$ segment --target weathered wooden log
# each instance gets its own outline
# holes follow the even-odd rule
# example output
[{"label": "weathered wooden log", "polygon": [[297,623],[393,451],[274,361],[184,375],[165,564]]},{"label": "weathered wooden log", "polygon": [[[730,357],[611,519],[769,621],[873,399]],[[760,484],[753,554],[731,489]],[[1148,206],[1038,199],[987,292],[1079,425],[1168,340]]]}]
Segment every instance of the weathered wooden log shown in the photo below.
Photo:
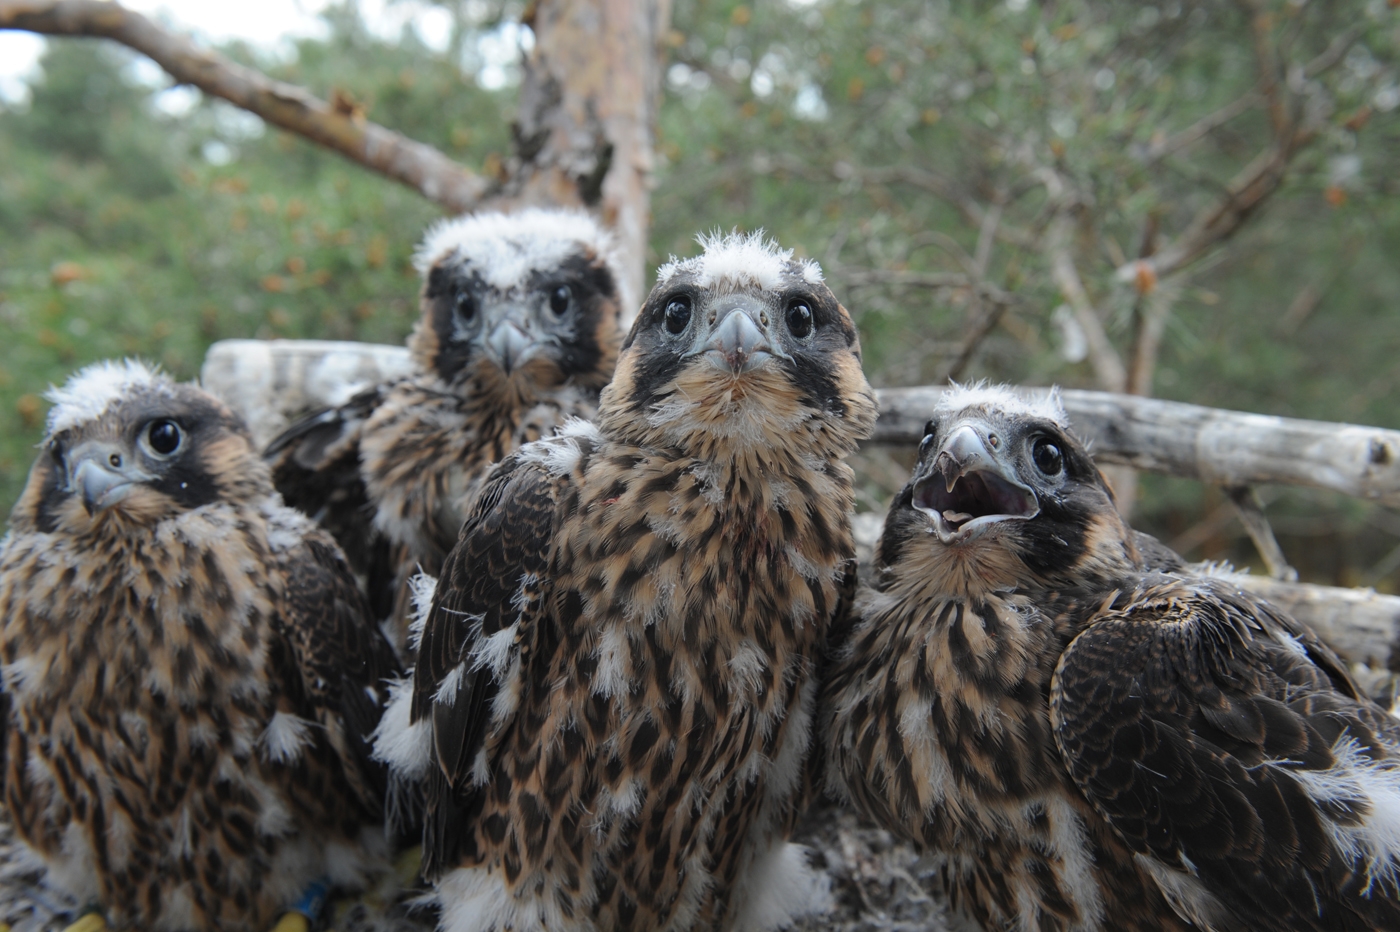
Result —
[{"label": "weathered wooden log", "polygon": [[[1089,391],[1064,391],[1064,404],[1077,430],[1090,442],[1096,459],[1233,486],[1271,482],[1328,488],[1387,504],[1400,504],[1400,432],[1240,413],[1178,403]],[[279,433],[295,416],[313,408],[341,403],[367,385],[408,372],[412,365],[404,347],[343,342],[229,340],[211,345],[201,374],[204,386],[245,414],[260,444]],[[1310,626],[1350,661],[1400,670],[1400,597],[1381,595],[1369,589],[1348,589],[1284,582],[1240,573],[1231,577],[1241,586],[1274,602]],[[916,443],[942,388],[881,389],[876,442]],[[856,515],[855,528],[861,560],[868,563],[883,522],[883,515]]]},{"label": "weathered wooden log", "polygon": [[287,426],[293,417],[314,409],[342,403],[364,388],[406,373],[413,367],[406,347],[346,342],[299,340],[224,340],[210,346],[201,371],[201,385],[244,415],[259,446],[263,446]]},{"label": "weathered wooden log", "polygon": [[368,121],[349,104],[322,101],[304,89],[273,80],[212,50],[201,48],[185,36],[168,31],[141,14],[115,3],[96,0],[0,0],[0,28],[25,30],[52,35],[104,37],[120,42],[150,57],[179,82],[189,84],[247,110],[277,126],[307,138],[410,187],[454,213],[476,208],[497,186],[494,180],[482,178],[436,149]]},{"label": "weathered wooden log", "polygon": [[1369,588],[1351,589],[1281,581],[1249,574],[1233,574],[1228,577],[1243,589],[1266,599],[1312,627],[1323,640],[1350,661],[1381,669],[1400,671],[1400,597],[1381,594]]},{"label": "weathered wooden log", "polygon": [[[1274,483],[1329,489],[1382,504],[1400,507],[1400,431],[1236,412],[1162,400],[1095,391],[1064,390],[1061,395],[1073,425],[1100,463],[1120,464],[1226,486]],[[880,417],[873,440],[888,443],[918,443],[929,414],[944,390],[938,387],[880,389]],[[1044,393],[1046,389],[1024,389],[1029,394]]]},{"label": "weathered wooden log", "polygon": [[[1067,390],[1060,393],[1075,430],[1088,442],[1097,461],[1190,478],[1230,487],[1274,483],[1327,489],[1400,508],[1400,431],[1229,411],[1169,401],[1095,391]],[[409,360],[403,347],[344,342],[230,340],[212,345],[202,375],[213,391],[223,393],[254,421],[275,410],[285,417],[316,405],[338,403],[351,392],[338,379],[357,389],[378,377],[407,371]],[[878,390],[881,411],[873,442],[915,445],[922,437],[924,425],[944,389],[932,386]],[[1027,388],[1026,394],[1043,394],[1047,389]]]}]

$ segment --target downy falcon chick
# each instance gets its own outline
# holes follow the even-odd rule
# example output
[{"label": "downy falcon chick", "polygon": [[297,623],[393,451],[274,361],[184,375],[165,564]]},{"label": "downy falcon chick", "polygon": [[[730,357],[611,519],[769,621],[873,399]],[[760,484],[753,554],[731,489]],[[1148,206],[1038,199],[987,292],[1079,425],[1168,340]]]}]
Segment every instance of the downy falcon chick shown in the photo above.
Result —
[{"label": "downy falcon chick", "polygon": [[633,307],[620,290],[623,279],[609,235],[588,215],[580,211],[529,209],[512,214],[482,213],[445,221],[430,229],[415,259],[423,277],[420,318],[408,342],[416,373],[363,391],[340,407],[309,414],[268,445],[275,484],[289,504],[314,517],[337,537],[358,573],[363,574],[377,618],[394,615],[400,629],[407,616],[405,579],[419,568],[435,576],[459,532],[467,503],[490,467],[524,443],[551,435],[569,417],[593,418],[599,393],[613,373],[624,313]]},{"label": "downy falcon chick", "polygon": [[80,903],[99,904],[115,929],[264,931],[314,883],[354,888],[384,864],[383,771],[370,760],[367,738],[377,723],[396,662],[333,539],[307,518],[283,505],[242,421],[215,398],[133,362],[90,365],[48,396],[54,402],[45,439],[0,548],[0,640],[4,804],[22,842],[47,867],[47,882]]},{"label": "downy falcon chick", "polygon": [[377,748],[407,779],[427,778],[423,870],[436,884],[444,931],[765,929],[820,906],[824,889],[788,836],[809,747],[817,660],[852,566],[852,472],[843,460],[872,429],[877,406],[862,372],[856,328],[811,261],[799,261],[760,235],[701,238],[702,256],[665,265],[621,352],[616,377],[602,395],[597,426],[574,421],[557,438],[528,445],[495,468],[442,571],[421,638],[413,689],[387,711]]},{"label": "downy falcon chick", "polygon": [[1003,389],[970,388],[947,392],[927,427],[914,477],[893,503],[878,550],[874,585],[857,599],[857,621],[824,688],[821,717],[831,752],[830,786],[882,826],[942,856],[953,899],[990,930],[1369,930],[1400,929],[1400,725],[1362,696],[1337,658],[1297,621],[1219,578],[1165,574],[1151,553],[1144,559],[1083,445],[1072,435],[1056,398],[1029,404]]}]

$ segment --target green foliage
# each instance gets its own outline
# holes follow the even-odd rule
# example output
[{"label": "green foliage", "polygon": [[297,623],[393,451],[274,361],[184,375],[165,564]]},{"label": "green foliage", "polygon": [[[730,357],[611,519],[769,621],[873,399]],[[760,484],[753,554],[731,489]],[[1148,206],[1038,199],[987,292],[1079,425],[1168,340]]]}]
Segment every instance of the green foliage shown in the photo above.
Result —
[{"label": "green foliage", "polygon": [[[1150,389],[1159,396],[1221,407],[1400,427],[1396,404],[1400,230],[1400,75],[1400,11],[1383,2],[1256,4],[1202,0],[1141,5],[1079,0],[1059,3],[892,2],[736,3],[731,0],[677,0],[668,104],[661,116],[662,169],[653,204],[657,253],[691,251],[686,241],[694,229],[763,226],[824,264],[830,282],[859,321],[868,372],[877,385],[917,384],[942,380],[963,351],[966,334],[992,310],[966,283],[984,254],[980,277],[1014,296],[960,375],[1032,384],[1103,387],[1075,340],[1082,334],[1050,269],[1053,220],[1066,215],[1074,222],[1068,252],[1123,366],[1130,368],[1135,335],[1156,306],[1169,311]],[[1189,141],[1182,134],[1259,85],[1261,51],[1281,82],[1282,111],[1296,124],[1316,127],[1291,162],[1286,182],[1234,233],[1144,294],[1117,270],[1181,236],[1275,140],[1264,97]],[[1331,530],[1369,541],[1354,553],[1353,583],[1395,543],[1362,527],[1373,510],[1293,493],[1274,501],[1286,549],[1307,571],[1321,534],[1283,533],[1324,507]],[[1172,540],[1221,503],[1197,485],[1145,476],[1136,521]],[[1195,534],[1192,554],[1249,561],[1254,553],[1229,520],[1203,545]],[[866,501],[886,501],[902,472],[870,468]],[[1340,582],[1327,543],[1315,577]]]},{"label": "green foliage", "polygon": [[[402,342],[416,314],[417,279],[410,258],[425,226],[441,213],[417,195],[290,135],[270,129],[222,102],[201,101],[191,112],[171,117],[153,105],[159,91],[136,82],[130,54],[107,42],[52,39],[28,109],[0,112],[0,315],[8,339],[0,347],[0,506],[7,511],[24,482],[47,408],[38,395],[80,365],[103,358],[137,355],[159,363],[182,379],[196,376],[208,343],[228,337],[290,337]],[[506,153],[512,99],[478,89],[446,57],[428,52],[411,37],[392,44],[369,37],[351,10],[335,10],[330,40],[301,42],[295,63],[256,62],[245,48],[232,53],[328,98],[334,91],[366,108],[367,115],[475,165]],[[235,157],[229,164],[213,165],[203,154]]]}]

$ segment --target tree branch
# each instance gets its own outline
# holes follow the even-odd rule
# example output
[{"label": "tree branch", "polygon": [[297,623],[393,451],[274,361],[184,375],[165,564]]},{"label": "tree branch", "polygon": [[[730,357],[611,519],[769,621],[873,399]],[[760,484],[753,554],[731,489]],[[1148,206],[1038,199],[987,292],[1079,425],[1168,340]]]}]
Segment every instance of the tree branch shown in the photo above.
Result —
[{"label": "tree branch", "polygon": [[1288,582],[1296,582],[1298,578],[1297,570],[1290,566],[1264,513],[1259,499],[1251,485],[1229,486],[1225,491],[1236,510],[1241,522],[1263,560],[1271,578]]},{"label": "tree branch", "polygon": [[[1400,431],[1245,414],[1157,400],[1087,391],[1065,391],[1062,396],[1077,433],[1091,442],[1096,461],[1124,463],[1225,485],[1273,482],[1328,488],[1382,503],[1400,506]],[[204,387],[242,412],[261,437],[308,408],[339,403],[364,384],[380,381],[411,368],[407,350],[401,346],[283,340],[273,341],[232,340],[211,345],[201,376]],[[1229,579],[1289,610],[1352,660],[1400,669],[1400,597],[1379,595],[1372,591],[1294,584],[1240,574]],[[939,386],[879,390],[880,415],[873,442],[915,444],[922,438],[922,428],[944,390]],[[868,564],[882,525],[878,516],[859,515],[853,523],[860,559]],[[1232,508],[1225,504],[1210,520],[1225,520]],[[1030,394],[1044,389],[1018,389]]]},{"label": "tree branch", "polygon": [[1257,90],[1252,90],[1200,119],[1185,129],[1165,139],[1159,144],[1150,146],[1145,155],[1145,160],[1149,165],[1193,144],[1208,135],[1217,128],[1258,105],[1262,99]]},{"label": "tree branch", "polygon": [[1257,88],[1267,102],[1270,122],[1276,140],[1282,140],[1291,134],[1292,115],[1289,111],[1289,101],[1280,72],[1276,51],[1270,40],[1274,15],[1261,7],[1257,0],[1241,0],[1241,4],[1249,15],[1251,35],[1259,77]]},{"label": "tree branch", "polygon": [[1026,298],[1013,292],[1006,291],[989,282],[975,282],[966,274],[954,272],[931,272],[903,269],[874,269],[850,267],[842,267],[838,270],[828,270],[831,277],[850,287],[880,285],[887,286],[938,289],[977,289],[979,299],[998,305],[1026,304]]},{"label": "tree branch", "polygon": [[[1231,237],[1252,213],[1280,187],[1294,158],[1318,134],[1315,121],[1295,114],[1287,85],[1281,77],[1276,53],[1269,41],[1269,14],[1259,11],[1252,2],[1244,2],[1245,9],[1251,13],[1251,27],[1260,82],[1253,93],[1267,102],[1274,139],[1228,183],[1221,198],[1199,211],[1184,231],[1149,262],[1158,278],[1166,276],[1192,262],[1208,250]],[[1302,67],[1304,76],[1311,77],[1335,65],[1361,34],[1364,24],[1356,24],[1333,40],[1325,51]],[[1244,106],[1247,95],[1216,114]]]},{"label": "tree branch", "polygon": [[957,353],[945,376],[945,380],[951,381],[962,378],[980,346],[1000,322],[1007,309],[1007,303],[994,302],[989,305],[981,299],[981,292],[986,287],[985,277],[1003,210],[1001,203],[996,202],[986,211],[980,228],[974,256],[968,260],[968,273],[975,283],[971,291],[973,308],[975,316]]},{"label": "tree branch", "polygon": [[1047,241],[1052,277],[1069,304],[1085,335],[1091,361],[1100,385],[1111,391],[1122,391],[1127,385],[1127,374],[1120,356],[1109,340],[1104,327],[1085,290],[1069,249],[1073,222],[1069,211],[1065,210],[1052,222]]},{"label": "tree branch", "polygon": [[455,213],[476,207],[493,192],[495,186],[433,148],[332,106],[301,88],[273,80],[212,51],[199,48],[188,38],[166,31],[142,15],[113,2],[94,0],[0,0],[0,29],[16,29],[51,35],[100,37],[119,42],[151,58],[180,83],[189,84],[255,114],[274,125],[304,137],[420,192],[424,197]]},{"label": "tree branch", "polygon": [[[985,207],[956,183],[944,176],[926,168],[910,165],[876,166],[857,166],[839,160],[830,166],[829,177],[842,181],[857,177],[862,183],[877,184],[905,184],[933,194],[959,211],[967,222],[981,229],[985,223],[988,211],[995,208]],[[1006,224],[999,217],[994,229],[996,239],[1025,248],[1032,248],[1036,236],[1028,230]],[[813,170],[808,163],[795,157],[777,159],[777,164],[786,170],[803,177],[826,179],[825,170]],[[1013,201],[1025,190],[1013,190],[1006,201]],[[1027,184],[1024,189],[1034,188],[1035,184]]]},{"label": "tree branch", "polygon": [[1370,22],[1364,17],[1359,17],[1355,23],[1342,33],[1334,38],[1326,49],[1304,66],[1303,73],[1306,78],[1312,79],[1332,68],[1343,60],[1347,52],[1368,28]]},{"label": "tree branch", "polygon": [[1310,135],[1300,131],[1282,145],[1272,145],[1260,153],[1230,181],[1222,198],[1201,210],[1179,237],[1149,261],[1159,278],[1177,271],[1234,234],[1251,214],[1280,187],[1293,157]]}]

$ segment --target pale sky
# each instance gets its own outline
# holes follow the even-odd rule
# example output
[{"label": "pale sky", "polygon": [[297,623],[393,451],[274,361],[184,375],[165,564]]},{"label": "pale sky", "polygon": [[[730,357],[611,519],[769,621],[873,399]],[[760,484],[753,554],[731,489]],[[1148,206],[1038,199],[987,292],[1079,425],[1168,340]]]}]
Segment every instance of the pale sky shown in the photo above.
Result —
[{"label": "pale sky", "polygon": [[[238,0],[234,2],[203,0],[123,0],[124,5],[190,34],[203,44],[241,38],[262,48],[276,49],[290,38],[325,35],[325,26],[316,14],[328,5],[328,0]],[[451,20],[447,11],[417,0],[361,0],[362,12],[374,32],[395,37],[409,22],[430,48],[445,49],[450,36]],[[0,100],[24,99],[26,91],[22,78],[31,73],[43,51],[43,37],[19,31],[0,31]],[[488,84],[494,83],[495,72],[483,74]]]}]

